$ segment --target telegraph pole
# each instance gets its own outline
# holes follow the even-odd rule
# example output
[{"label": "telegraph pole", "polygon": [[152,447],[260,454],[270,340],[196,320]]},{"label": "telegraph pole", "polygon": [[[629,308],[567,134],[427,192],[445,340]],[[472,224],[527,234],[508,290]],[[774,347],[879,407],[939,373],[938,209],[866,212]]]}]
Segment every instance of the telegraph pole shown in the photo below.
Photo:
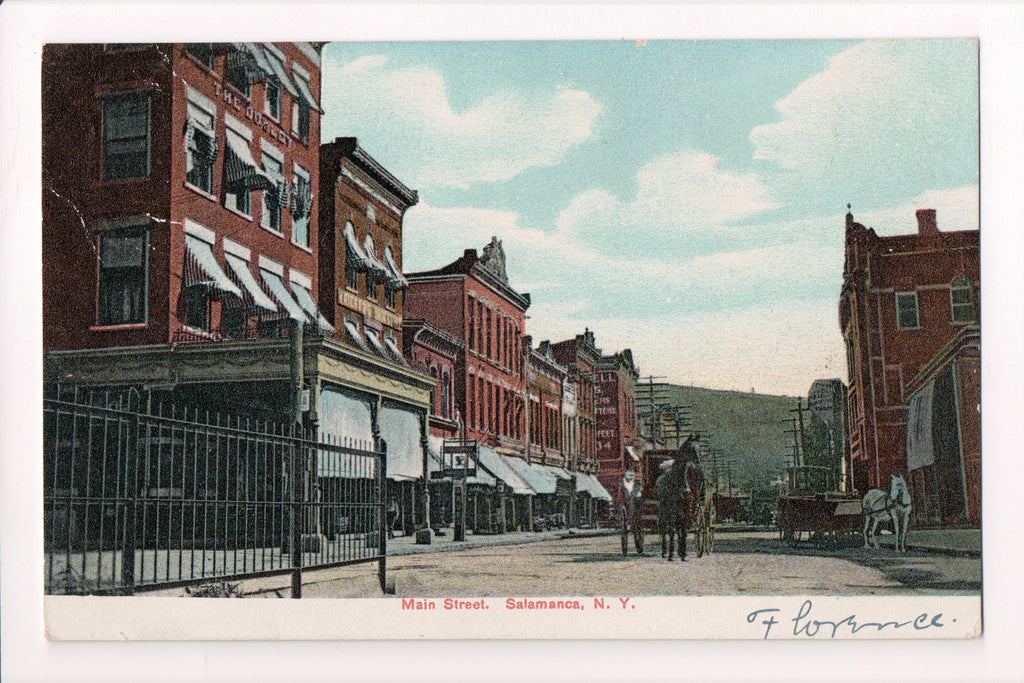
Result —
[{"label": "telegraph pole", "polygon": [[799,442],[800,448],[797,454],[798,461],[797,459],[796,465],[799,466],[805,464],[802,451],[803,449],[804,431],[803,412],[809,408],[802,405],[802,398],[798,396],[797,403],[797,407],[794,409],[790,409],[790,412],[796,412],[798,416],[799,426]]},{"label": "telegraph pole", "polygon": [[797,428],[797,417],[791,417],[787,422],[792,423],[792,429],[787,430],[783,430],[784,433],[793,434],[793,454],[792,461],[794,467],[798,467],[800,463],[799,460],[799,436],[801,432]]}]

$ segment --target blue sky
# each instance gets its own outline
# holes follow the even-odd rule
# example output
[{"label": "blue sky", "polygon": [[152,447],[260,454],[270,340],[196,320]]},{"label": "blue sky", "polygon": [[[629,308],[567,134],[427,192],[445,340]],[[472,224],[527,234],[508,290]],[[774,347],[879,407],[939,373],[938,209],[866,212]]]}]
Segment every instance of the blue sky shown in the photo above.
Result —
[{"label": "blue sky", "polygon": [[536,340],[568,338],[589,326],[606,352],[631,347],[643,373],[708,387],[803,395],[816,377],[847,377],[837,320],[846,202],[852,203],[858,220],[887,235],[915,230],[915,208],[937,208],[940,229],[978,228],[978,150],[977,49],[974,41],[933,39],[874,41],[662,41],[330,43],[324,50],[324,140],[349,134],[404,182],[419,191],[421,200],[405,217],[405,269],[412,271],[438,267],[496,236],[504,241],[512,285],[533,295],[528,331]]}]

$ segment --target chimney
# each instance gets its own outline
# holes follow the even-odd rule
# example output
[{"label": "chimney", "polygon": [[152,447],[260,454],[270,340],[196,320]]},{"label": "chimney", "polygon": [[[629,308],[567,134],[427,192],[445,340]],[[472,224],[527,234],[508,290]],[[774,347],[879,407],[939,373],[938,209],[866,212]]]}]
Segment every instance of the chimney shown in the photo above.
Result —
[{"label": "chimney", "polygon": [[936,213],[936,209],[918,209],[916,213],[918,224],[918,235],[934,235],[940,233],[937,226]]}]

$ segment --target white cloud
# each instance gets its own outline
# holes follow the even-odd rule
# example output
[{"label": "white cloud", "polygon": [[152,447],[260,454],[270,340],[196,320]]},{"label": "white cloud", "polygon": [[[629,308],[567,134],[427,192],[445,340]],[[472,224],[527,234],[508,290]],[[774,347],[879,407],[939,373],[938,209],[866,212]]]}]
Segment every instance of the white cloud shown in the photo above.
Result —
[{"label": "white cloud", "polygon": [[718,233],[730,231],[729,224],[777,206],[769,197],[768,190],[754,173],[732,173],[721,168],[718,159],[707,153],[685,151],[660,157],[648,163],[636,173],[636,199],[625,200],[602,190],[591,190],[578,195],[559,216],[557,223],[559,231],[591,245],[605,253],[619,256],[660,255],[666,259],[675,259],[690,250],[688,240],[704,242]]},{"label": "white cloud", "polygon": [[433,186],[466,187],[474,183],[508,180],[530,167],[557,165],[569,148],[589,138],[601,107],[588,93],[567,88],[551,92],[545,97],[531,98],[506,90],[494,91],[465,111],[454,110],[442,74],[426,66],[391,67],[385,57],[373,54],[340,66],[326,59],[324,98],[331,115],[323,120],[329,135],[354,135],[367,139],[369,149],[379,149],[386,140],[388,164],[401,169],[404,182],[421,189]]},{"label": "white cloud", "polygon": [[805,175],[823,173],[842,178],[850,168],[891,180],[901,171],[925,176],[960,160],[949,158],[976,146],[977,101],[975,97],[977,48],[974,41],[930,40],[864,41],[833,57],[827,69],[802,83],[776,105],[783,120],[754,128],[749,136],[755,147],[754,159],[771,160]]},{"label": "white cloud", "polygon": [[916,210],[925,208],[936,209],[938,229],[945,231],[979,229],[979,189],[977,185],[943,190],[928,190],[906,204],[890,209],[860,213],[853,206],[853,213],[857,222],[874,229],[880,235],[912,234],[917,232]]}]

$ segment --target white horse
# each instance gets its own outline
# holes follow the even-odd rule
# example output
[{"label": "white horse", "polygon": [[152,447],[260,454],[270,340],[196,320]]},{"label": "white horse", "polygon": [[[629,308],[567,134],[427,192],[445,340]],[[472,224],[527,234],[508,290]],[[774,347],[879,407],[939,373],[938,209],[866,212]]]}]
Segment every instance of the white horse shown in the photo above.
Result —
[{"label": "white horse", "polygon": [[906,537],[912,506],[911,496],[906,482],[901,475],[892,475],[888,495],[883,489],[870,489],[862,500],[862,508],[865,519],[863,529],[865,548],[878,547],[875,535],[878,525],[887,518],[892,518],[896,540],[895,548],[901,552],[906,552]]}]

